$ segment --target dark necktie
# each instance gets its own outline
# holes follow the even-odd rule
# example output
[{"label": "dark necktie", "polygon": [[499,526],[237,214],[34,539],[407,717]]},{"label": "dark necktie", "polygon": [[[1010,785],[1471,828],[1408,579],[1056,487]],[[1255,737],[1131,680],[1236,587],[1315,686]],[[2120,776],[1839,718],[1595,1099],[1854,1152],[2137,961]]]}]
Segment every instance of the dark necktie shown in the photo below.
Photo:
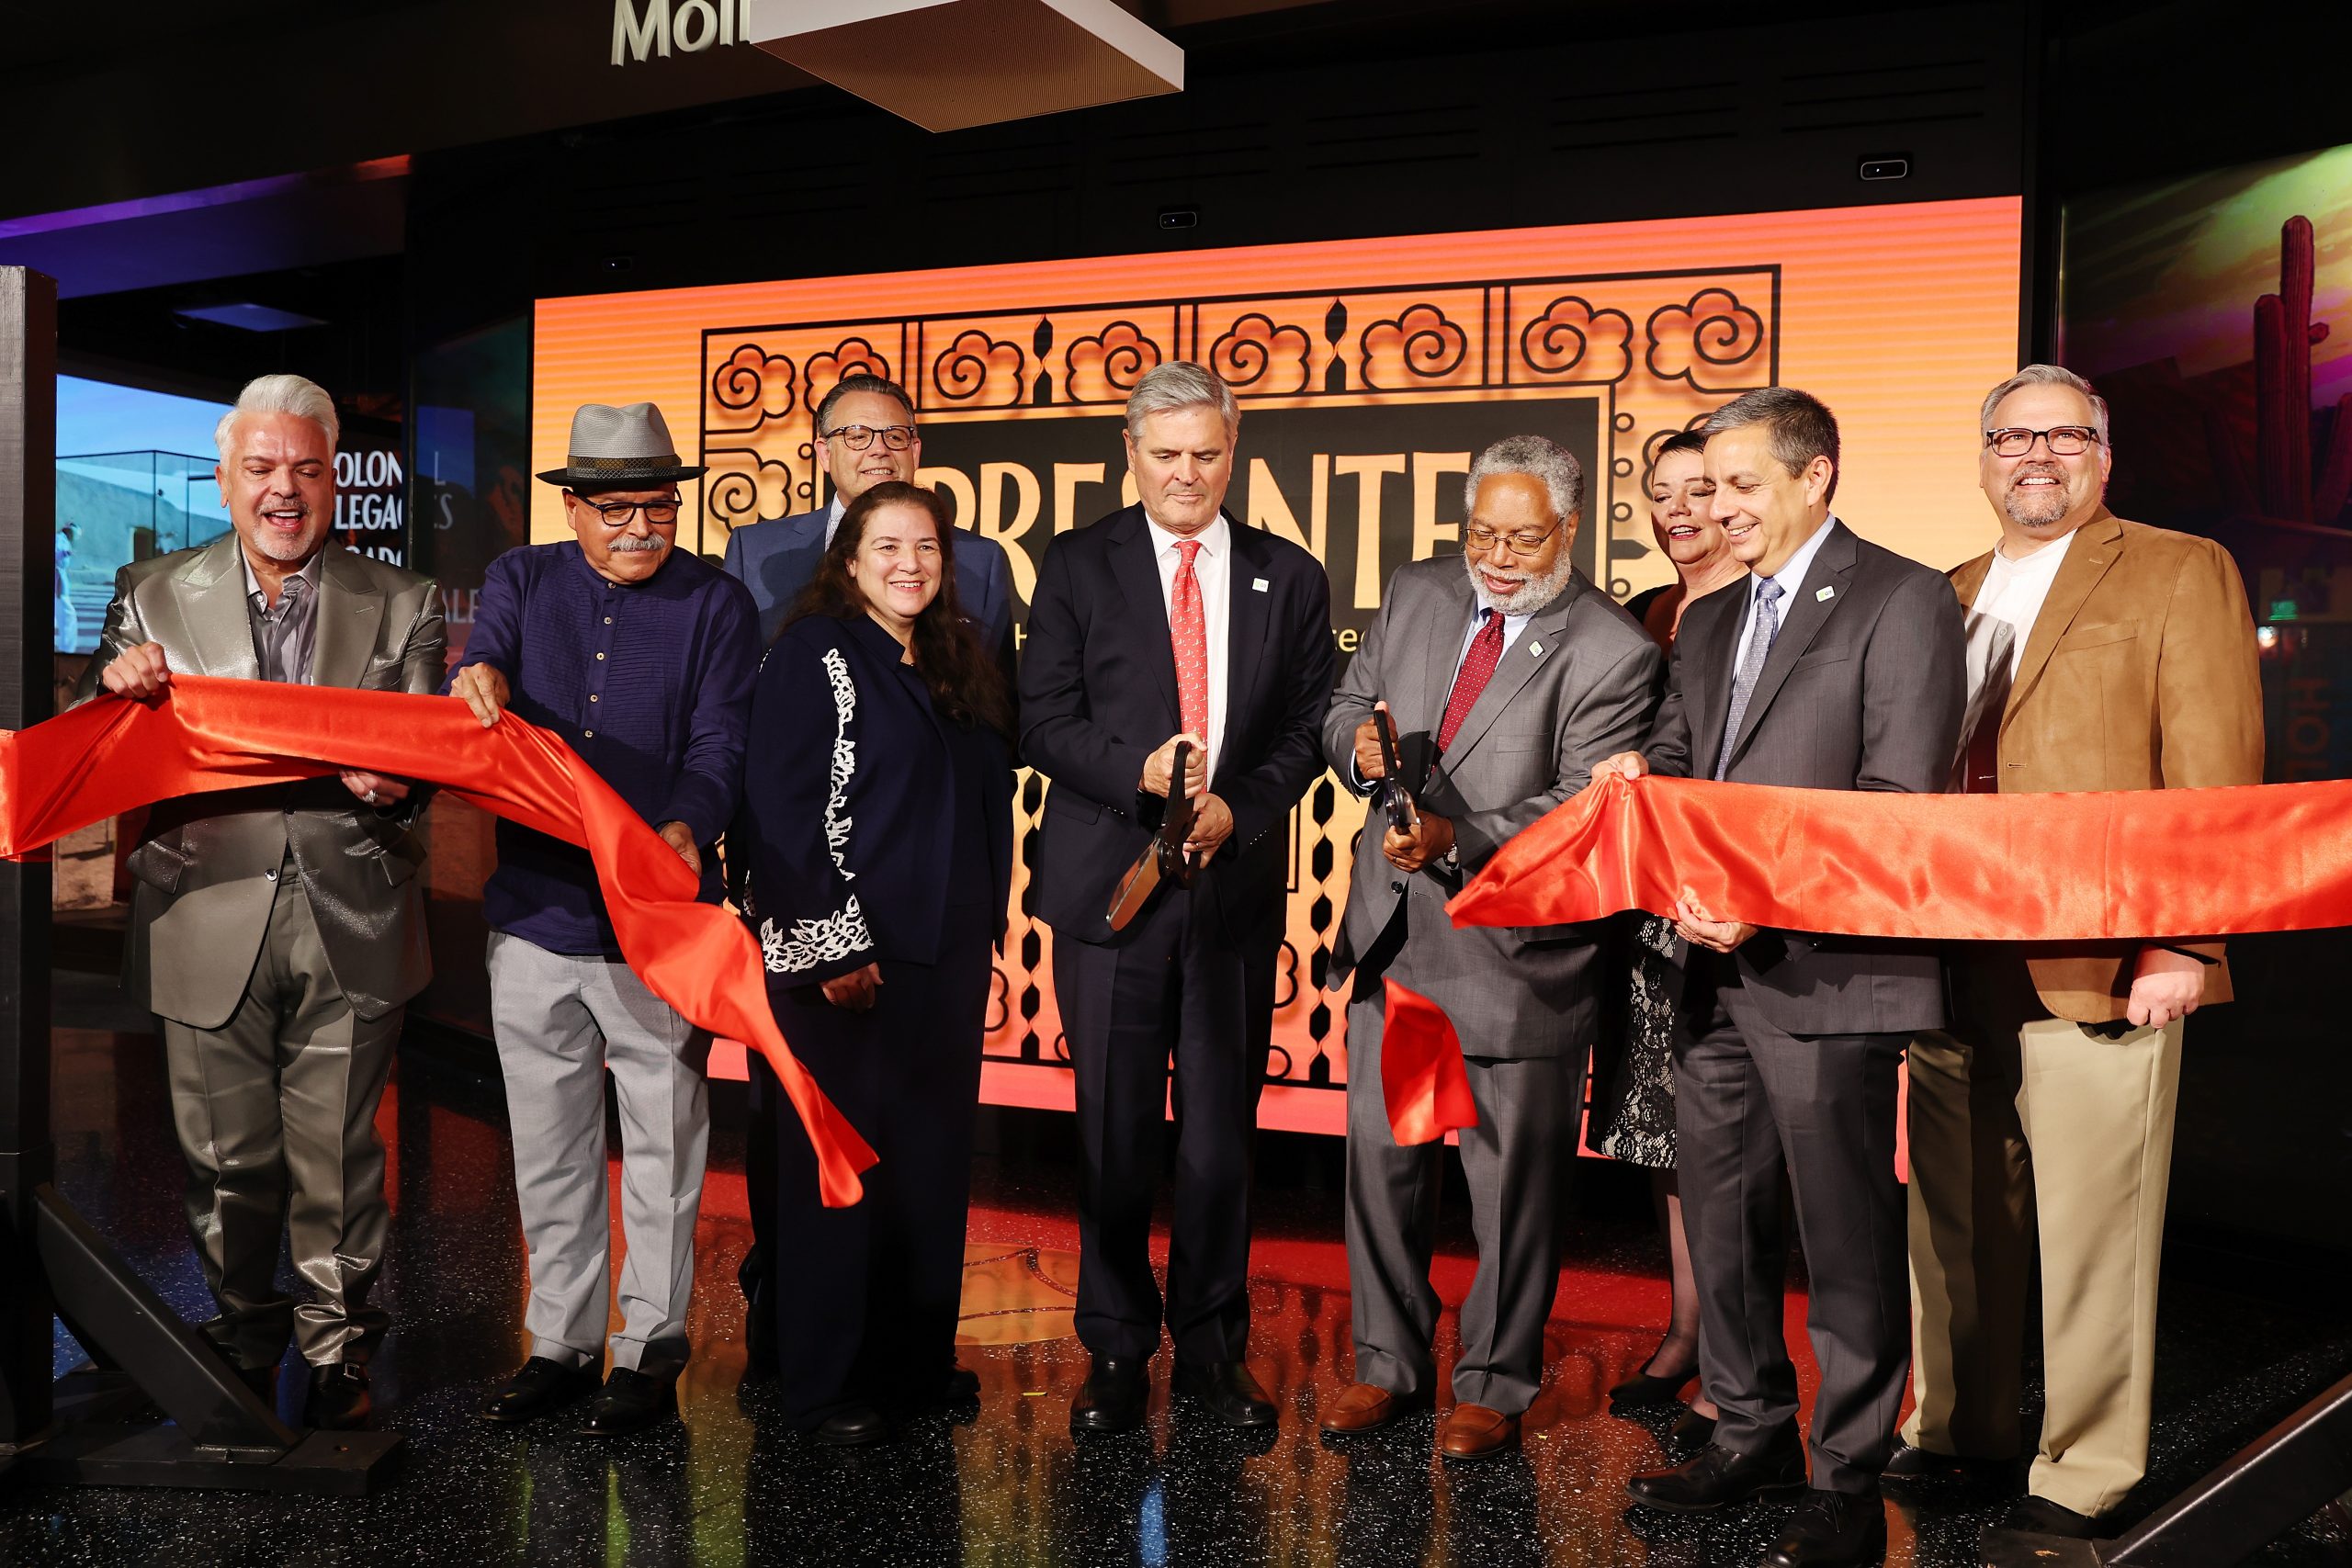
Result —
[{"label": "dark necktie", "polygon": [[1747,642],[1734,679],[1731,698],[1714,778],[1724,779],[1740,727],[1779,628],[1776,603],[1785,591],[1774,579],[1760,579],[1756,585],[1754,617]]},{"label": "dark necktie", "polygon": [[1504,615],[1490,609],[1482,611],[1484,622],[1470,646],[1454,680],[1437,737],[1437,751],[1445,751],[1498,666],[1503,650]]}]

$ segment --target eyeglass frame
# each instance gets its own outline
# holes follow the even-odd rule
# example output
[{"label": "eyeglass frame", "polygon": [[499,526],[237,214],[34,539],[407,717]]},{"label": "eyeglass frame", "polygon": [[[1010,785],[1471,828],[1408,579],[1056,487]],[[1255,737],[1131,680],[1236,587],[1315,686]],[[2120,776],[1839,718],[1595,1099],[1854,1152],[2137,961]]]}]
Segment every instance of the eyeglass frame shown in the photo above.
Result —
[{"label": "eyeglass frame", "polygon": [[[626,528],[639,512],[645,512],[648,525],[653,527],[673,526],[683,516],[683,500],[676,496],[648,502],[602,502],[568,489],[564,493],[596,513],[606,527],[616,529]],[[665,521],[657,521],[650,513],[650,508],[669,506],[676,514]]]},{"label": "eyeglass frame", "polygon": [[[2031,430],[2025,427],[2008,427],[1984,432],[1984,446],[1996,456],[2014,458],[2029,457],[2038,441],[2054,457],[2081,456],[2105,444],[2095,427],[2079,425],[2061,425],[2041,430]],[[2075,451],[2062,451],[2049,438],[2062,432],[2075,432],[2083,437],[2084,445]],[[2028,438],[2024,446],[2016,452],[2005,453],[1998,450],[2001,437],[2022,434]]]},{"label": "eyeglass frame", "polygon": [[[919,439],[918,428],[912,424],[876,426],[849,424],[819,434],[820,439],[831,440],[838,436],[845,440],[851,451],[861,452],[869,449],[877,435],[881,438],[887,451],[904,451],[912,447]],[[905,440],[896,445],[889,438],[893,433],[903,433]],[[851,435],[853,432],[864,433],[865,439],[861,441]]]},{"label": "eyeglass frame", "polygon": [[[1521,535],[1492,530],[1486,530],[1489,536],[1487,543],[1476,547],[1482,553],[1490,551],[1498,544],[1507,546],[1513,559],[1530,558],[1544,544],[1561,529],[1561,522],[1555,520],[1555,524],[1532,541],[1524,541]],[[1466,548],[1476,544],[1476,535],[1481,530],[1465,523],[1464,530],[1464,542]]]}]

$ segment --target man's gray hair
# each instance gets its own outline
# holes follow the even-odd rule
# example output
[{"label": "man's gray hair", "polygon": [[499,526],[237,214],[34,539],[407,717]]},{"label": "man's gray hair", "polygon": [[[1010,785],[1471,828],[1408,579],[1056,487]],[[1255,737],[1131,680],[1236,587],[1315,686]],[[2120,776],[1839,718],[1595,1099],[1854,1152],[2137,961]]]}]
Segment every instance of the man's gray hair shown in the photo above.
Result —
[{"label": "man's gray hair", "polygon": [[2058,365],[2038,363],[2025,366],[2013,376],[1992,389],[1982,405],[1979,424],[1980,434],[1990,433],[1998,405],[2007,396],[2028,386],[2062,386],[2083,396],[2092,411],[2095,429],[2101,447],[2109,446],[2109,414],[2108,403],[2096,392],[2091,383],[2080,375]]},{"label": "man's gray hair", "polygon": [[1202,406],[1216,408],[1230,435],[1238,433],[1239,412],[1229,386],[1212,370],[1191,361],[1169,361],[1151,369],[1139,378],[1125,404],[1125,427],[1129,435],[1140,441],[1145,419],[1153,414]]},{"label": "man's gray hair", "polygon": [[339,421],[331,396],[316,383],[296,374],[272,374],[248,381],[232,407],[218,422],[215,432],[216,447],[223,463],[233,459],[232,445],[235,422],[243,415],[281,413],[307,419],[322,427],[332,452],[339,444]]},{"label": "man's gray hair", "polygon": [[1767,428],[1770,455],[1792,477],[1802,475],[1815,457],[1826,457],[1832,468],[1824,501],[1833,501],[1840,475],[1840,435],[1833,412],[1816,397],[1797,388],[1775,386],[1749,390],[1717,408],[1702,429],[1709,439],[1731,430],[1760,424]]},{"label": "man's gray hair", "polygon": [[1580,513],[1584,497],[1584,475],[1578,459],[1568,450],[1541,434],[1523,434],[1503,438],[1478,454],[1464,480],[1464,513],[1475,511],[1477,490],[1485,479],[1500,474],[1524,474],[1537,479],[1544,484],[1556,518],[1564,522]]}]

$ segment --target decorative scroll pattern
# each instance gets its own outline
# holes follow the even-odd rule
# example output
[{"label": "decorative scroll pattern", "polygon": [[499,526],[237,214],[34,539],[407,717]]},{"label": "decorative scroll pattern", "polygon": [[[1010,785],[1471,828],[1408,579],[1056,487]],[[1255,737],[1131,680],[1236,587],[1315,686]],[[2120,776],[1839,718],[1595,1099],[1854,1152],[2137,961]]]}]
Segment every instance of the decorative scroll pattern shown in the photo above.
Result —
[{"label": "decorative scroll pattern", "polygon": [[[1664,273],[1498,279],[1339,291],[1129,300],[1048,309],[714,329],[704,333],[704,551],[716,554],[731,527],[809,509],[822,501],[813,411],[843,376],[865,370],[907,386],[924,422],[1091,415],[1114,411],[1147,370],[1175,358],[1208,363],[1248,406],[1311,407],[1590,387],[1606,397],[1602,470],[1589,477],[1595,504],[1587,519],[1612,592],[1622,596],[1671,575],[1650,539],[1640,482],[1657,442],[1698,422],[1729,396],[1779,379],[1780,269],[1761,265]],[[1329,774],[1311,789],[1292,818],[1288,935],[1280,962],[1270,1081],[1334,1089],[1345,1084],[1343,1000],[1323,988],[1365,806]],[[1024,771],[1015,796],[1014,914],[989,997],[989,1058],[1057,1066],[1069,1059],[1051,990],[1051,931],[1035,919],[1030,884],[1046,782]]]}]

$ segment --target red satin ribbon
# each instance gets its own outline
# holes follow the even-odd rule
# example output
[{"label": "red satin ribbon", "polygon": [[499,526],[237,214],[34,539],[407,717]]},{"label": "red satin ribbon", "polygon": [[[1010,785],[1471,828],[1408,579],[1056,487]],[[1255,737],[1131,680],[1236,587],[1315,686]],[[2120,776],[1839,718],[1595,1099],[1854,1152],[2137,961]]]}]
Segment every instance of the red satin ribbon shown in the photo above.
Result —
[{"label": "red satin ribbon", "polygon": [[1794,789],[1647,776],[1634,782],[1613,776],[1571,798],[1506,844],[1447,907],[1458,926],[1533,926],[1588,920],[1634,908],[1668,916],[1686,884],[1711,915],[1782,930],[1930,940],[2064,942],[2184,939],[2352,925],[2352,781],[2136,792],[1934,795]]},{"label": "red satin ribbon", "polygon": [[429,782],[483,809],[591,850],[604,897],[627,962],[651,990],[697,1026],[752,1044],[770,1060],[815,1149],[822,1202],[836,1207],[856,1203],[876,1155],[791,1054],[767,1003],[759,946],[734,915],[695,900],[696,880],[679,856],[562,740],[509,713],[488,731],[453,698],[174,675],[166,697],[149,703],[104,697],[22,732],[0,732],[0,854],[21,858],[88,824],[172,796],[312,778],[347,767]]},{"label": "red satin ribbon", "polygon": [[1438,1004],[1390,979],[1385,979],[1385,1017],[1380,1042],[1380,1068],[1385,1105],[1395,1139],[1400,1145],[1423,1145],[1443,1138],[1448,1133],[1476,1125],[1477,1116],[1456,1032]]}]

